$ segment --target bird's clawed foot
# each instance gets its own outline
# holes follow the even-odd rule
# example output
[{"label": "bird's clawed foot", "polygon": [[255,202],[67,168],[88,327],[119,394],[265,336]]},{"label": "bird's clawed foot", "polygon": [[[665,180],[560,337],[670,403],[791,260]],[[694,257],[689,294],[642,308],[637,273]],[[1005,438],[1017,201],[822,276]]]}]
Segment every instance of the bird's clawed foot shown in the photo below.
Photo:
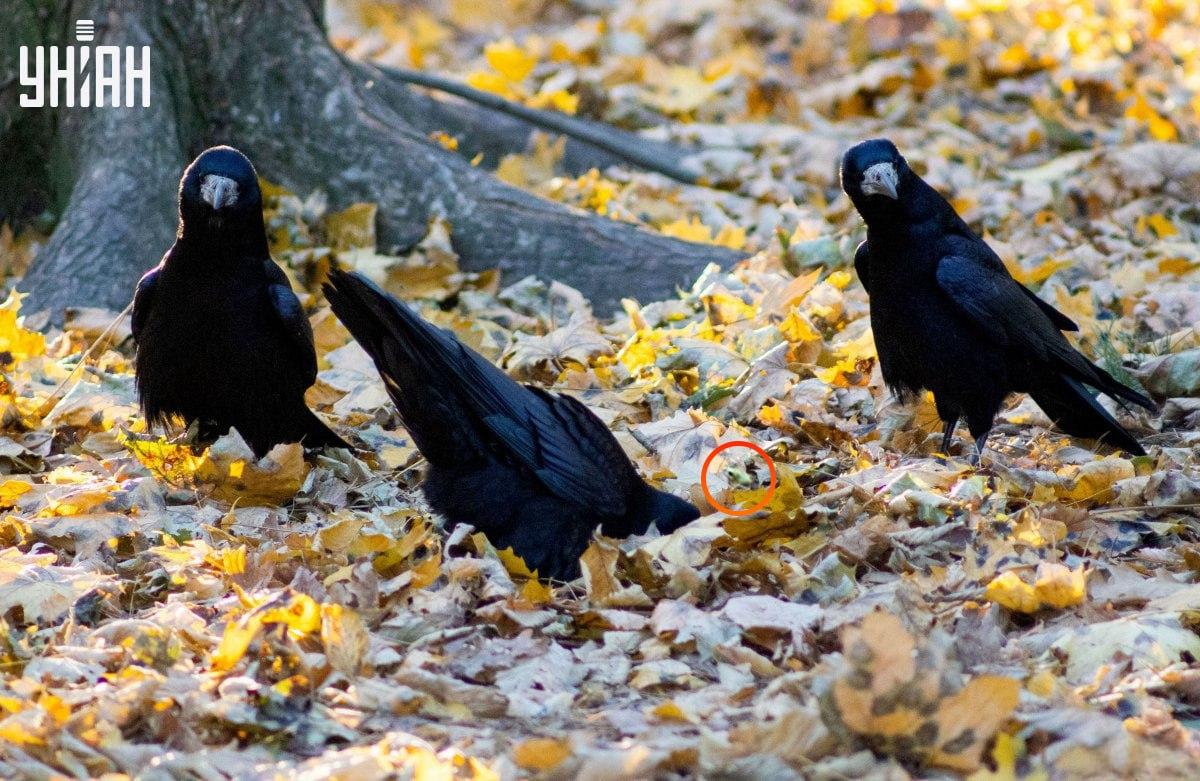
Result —
[{"label": "bird's clawed foot", "polygon": [[[943,430],[943,435],[940,447],[940,453],[937,459],[940,463],[944,464],[948,462],[954,434],[958,419],[945,422]],[[975,437],[975,445],[973,451],[967,455],[968,462],[973,468],[980,469],[982,462],[982,457],[986,448],[986,444],[990,429]]]}]

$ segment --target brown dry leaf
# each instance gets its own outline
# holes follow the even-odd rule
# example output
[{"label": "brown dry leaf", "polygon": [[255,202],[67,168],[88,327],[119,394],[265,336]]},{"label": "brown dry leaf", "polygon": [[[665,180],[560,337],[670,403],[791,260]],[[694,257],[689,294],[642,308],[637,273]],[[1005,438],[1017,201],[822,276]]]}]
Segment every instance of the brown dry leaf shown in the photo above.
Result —
[{"label": "brown dry leaf", "polygon": [[761,754],[777,755],[793,766],[803,767],[831,753],[836,747],[836,741],[821,720],[820,712],[815,702],[799,705],[790,700],[783,703],[776,701],[768,718],[757,718],[748,720],[729,731],[728,746],[705,748],[720,756],[746,757]]},{"label": "brown dry leaf", "polygon": [[41,556],[22,554],[14,548],[0,552],[0,615],[7,615],[15,607],[20,607],[25,624],[50,624],[58,621],[69,611],[76,600],[91,590],[112,582],[108,577],[74,567],[52,566],[54,556]]},{"label": "brown dry leaf", "polygon": [[32,537],[73,553],[78,557],[86,559],[96,554],[103,546],[133,533],[135,529],[133,521],[124,515],[115,513],[84,513],[47,518],[34,518],[28,520],[29,530]]},{"label": "brown dry leaf", "polygon": [[273,506],[290,500],[302,486],[309,470],[301,443],[275,445],[262,459],[256,459],[253,452],[236,431],[218,439],[205,453],[195,471],[196,479],[202,484],[210,486],[214,497],[229,504]]},{"label": "brown dry leaf", "polygon": [[515,745],[512,750],[512,757],[515,764],[525,770],[543,772],[551,771],[560,766],[570,758],[572,753],[569,741],[550,738],[530,738]]},{"label": "brown dry leaf", "polygon": [[842,725],[886,753],[963,772],[979,768],[984,748],[998,729],[1013,715],[1021,686],[1017,680],[998,676],[981,676],[970,680],[955,693],[943,690],[942,678],[945,674],[939,650],[915,639],[894,615],[876,611],[865,617],[860,628],[848,627],[842,632],[844,668],[833,683],[832,700]]},{"label": "brown dry leaf", "polygon": [[1064,635],[1053,644],[1054,649],[1067,659],[1066,680],[1073,683],[1081,683],[1091,680],[1102,666],[1112,663],[1116,657],[1126,658],[1135,670],[1163,668],[1181,661],[1200,657],[1200,637],[1182,624],[1180,613],[1161,613],[1145,613],[1079,627]]},{"label": "brown dry leaf", "polygon": [[506,367],[524,375],[547,364],[555,369],[555,374],[560,373],[566,360],[586,367],[596,356],[613,354],[613,348],[607,339],[598,332],[594,318],[576,311],[567,324],[543,336],[522,337],[517,339],[504,358]]},{"label": "brown dry leaf", "polygon": [[375,229],[377,205],[369,203],[355,203],[339,212],[327,215],[324,219],[325,232],[330,247],[336,250],[346,250],[360,248],[373,250],[376,246],[376,236]]},{"label": "brown dry leaf", "polygon": [[787,356],[789,348],[788,342],[781,342],[752,363],[744,377],[740,379],[741,387],[738,393],[729,403],[729,408],[740,422],[749,422],[769,399],[783,399],[798,376],[789,369]]},{"label": "brown dry leaf", "polygon": [[722,609],[722,615],[741,628],[745,636],[761,646],[770,647],[772,636],[780,635],[790,638],[795,652],[799,653],[808,648],[807,638],[820,620],[823,611],[820,607],[789,602],[767,595],[750,595],[731,598]]},{"label": "brown dry leaf", "polygon": [[605,607],[647,607],[652,603],[640,585],[636,584],[625,586],[616,577],[615,571],[620,555],[620,549],[615,543],[605,538],[595,538],[581,557],[581,566],[584,583],[589,600],[595,605]]},{"label": "brown dry leaf", "polygon": [[1145,388],[1153,395],[1161,398],[1200,395],[1200,349],[1193,349],[1152,359],[1141,366],[1135,375]]},{"label": "brown dry leaf", "polygon": [[326,656],[333,669],[350,678],[356,677],[362,667],[370,640],[368,630],[361,617],[354,611],[337,604],[322,604],[321,609],[321,624],[320,633]]},{"label": "brown dry leaf", "polygon": [[[754,515],[726,516],[722,521],[722,528],[739,547],[757,547],[771,540],[789,539],[799,535],[812,525],[802,505],[804,497],[793,470],[789,465],[776,464],[777,483],[775,492],[766,506]],[[747,491],[730,491],[731,499],[734,503],[748,507],[758,504],[765,495],[766,488]]]}]

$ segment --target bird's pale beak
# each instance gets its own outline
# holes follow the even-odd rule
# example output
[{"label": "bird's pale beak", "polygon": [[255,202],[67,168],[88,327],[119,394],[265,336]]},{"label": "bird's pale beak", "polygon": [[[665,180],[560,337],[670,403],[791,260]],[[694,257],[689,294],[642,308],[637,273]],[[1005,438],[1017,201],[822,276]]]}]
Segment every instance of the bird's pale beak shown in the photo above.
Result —
[{"label": "bird's pale beak", "polygon": [[899,177],[894,165],[889,162],[882,162],[871,166],[864,171],[861,189],[864,195],[879,194],[894,200],[898,199],[898,191]]},{"label": "bird's pale beak", "polygon": [[237,202],[238,194],[238,185],[234,180],[218,175],[209,175],[204,177],[200,187],[202,199],[206,202],[216,211],[233,205]]}]

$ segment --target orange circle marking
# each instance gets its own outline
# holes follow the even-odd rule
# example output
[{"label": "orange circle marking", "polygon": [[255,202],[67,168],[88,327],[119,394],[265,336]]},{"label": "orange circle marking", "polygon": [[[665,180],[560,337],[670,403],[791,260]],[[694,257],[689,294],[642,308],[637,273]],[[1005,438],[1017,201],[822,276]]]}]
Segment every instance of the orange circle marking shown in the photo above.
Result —
[{"label": "orange circle marking", "polygon": [[[777,479],[776,468],[772,459],[763,448],[753,442],[745,441],[731,441],[718,446],[708,455],[703,464],[701,475],[701,486],[706,500],[720,512],[734,516],[744,516],[752,514],[763,508],[769,503],[775,492],[777,485]],[[758,503],[747,509],[736,509],[723,505],[714,498],[708,486],[707,476],[709,468],[715,456],[725,450],[741,446],[750,449],[763,458],[767,465],[770,476],[770,482],[765,495]]]}]

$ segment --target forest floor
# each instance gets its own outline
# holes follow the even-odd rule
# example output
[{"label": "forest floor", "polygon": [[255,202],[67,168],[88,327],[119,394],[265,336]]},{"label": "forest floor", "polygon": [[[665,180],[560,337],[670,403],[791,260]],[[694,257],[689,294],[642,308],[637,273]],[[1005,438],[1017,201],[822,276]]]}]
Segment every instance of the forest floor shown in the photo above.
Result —
[{"label": "forest floor", "polygon": [[[753,254],[734,270],[709,269],[672,301],[644,301],[631,289],[623,313],[596,312],[568,285],[460,272],[444,221],[403,258],[375,247],[373,205],[330,210],[321,195],[265,189],[273,252],[310,304],[322,370],[309,402],[361,449],[305,460],[298,446],[281,446],[260,462],[232,435],[202,454],[146,428],[137,412],[127,323],[89,352],[116,313],[81,310],[49,337],[23,328],[15,295],[1,308],[0,563],[0,775],[5,777],[228,778],[676,777],[883,779],[1200,778],[1200,216],[1200,6],[1185,0],[951,0],[944,3],[877,0],[443,0],[422,4],[344,1],[331,12],[332,38],[349,56],[446,73],[519,102],[565,110],[699,147],[706,188],[626,169],[562,176],[552,140],[502,161],[500,176],[547,197],[694,240],[720,242]],[[316,283],[333,259],[369,274],[519,378],[578,396],[608,423],[646,476],[707,508],[700,471],[715,446],[736,440],[762,446],[776,465],[773,491],[763,459],[737,447],[715,457],[706,477],[712,498],[733,508],[767,505],[748,517],[714,511],[673,535],[593,542],[580,582],[548,586],[530,578],[519,560],[463,529],[446,535],[416,496],[421,463],[369,361],[321,301]],[[1161,414],[1121,417],[1151,454],[1132,459],[1062,436],[1027,398],[1010,399],[981,468],[969,464],[964,429],[949,459],[936,456],[941,429],[928,398],[907,407],[890,399],[876,365],[866,297],[851,263],[864,226],[836,182],[838,155],[852,142],[885,134],[998,252],[1015,276],[1080,324],[1079,349],[1160,403]],[[29,261],[39,238],[2,229],[0,254],[11,269]]]}]

